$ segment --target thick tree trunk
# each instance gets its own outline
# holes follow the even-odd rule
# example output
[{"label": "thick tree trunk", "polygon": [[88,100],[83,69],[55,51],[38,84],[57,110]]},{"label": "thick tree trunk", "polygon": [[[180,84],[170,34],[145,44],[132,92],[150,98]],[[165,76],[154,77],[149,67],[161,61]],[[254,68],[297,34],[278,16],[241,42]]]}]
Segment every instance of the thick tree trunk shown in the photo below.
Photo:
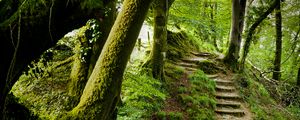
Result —
[{"label": "thick tree trunk", "polygon": [[116,0],[109,0],[109,1],[102,3],[104,4],[104,8],[98,16],[99,16],[100,26],[100,30],[101,34],[99,39],[93,44],[91,57],[89,62],[88,75],[87,77],[89,77],[91,74],[99,56],[106,41],[112,26],[115,20],[116,16]]},{"label": "thick tree trunk", "polygon": [[[5,109],[6,97],[11,88],[17,80],[21,74],[23,69],[35,58],[39,56],[42,52],[46,50],[52,46],[62,37],[68,32],[83,25],[90,18],[95,18],[94,12],[98,9],[82,9],[81,2],[85,1],[74,1],[70,4],[68,0],[57,0],[37,1],[27,0],[17,4],[21,6],[6,4],[1,4],[0,13],[0,32],[1,44],[0,51],[2,56],[6,56],[1,58],[0,71],[0,114],[0,118],[5,119],[4,113]],[[7,8],[9,6],[14,8],[7,10],[1,8]],[[35,3],[35,5],[31,5],[28,3]],[[10,0],[4,0],[3,3],[4,3]]]},{"label": "thick tree trunk", "polygon": [[251,26],[246,32],[247,33],[245,42],[243,47],[242,56],[240,64],[240,70],[243,70],[244,68],[246,58],[249,51],[250,45],[252,38],[253,35],[255,30],[264,19],[274,10],[277,5],[277,3],[275,2],[273,2],[268,10],[261,15]]},{"label": "thick tree trunk", "polygon": [[122,81],[122,76],[129,58],[137,39],[140,30],[148,9],[152,1],[153,0],[125,0],[123,4],[123,8],[121,12],[120,12],[105,44],[98,60],[84,90],[79,103],[73,110],[69,112],[65,119],[88,119],[107,120],[111,118],[115,110],[116,105],[119,101]]},{"label": "thick tree trunk", "polygon": [[239,55],[241,40],[241,36],[243,29],[244,16],[245,12],[245,8],[246,0],[232,0],[232,20],[231,25],[230,40],[230,44],[226,55],[224,59],[224,62],[230,65],[233,70],[237,70],[238,68],[238,63]]},{"label": "thick tree trunk", "polygon": [[153,38],[154,40],[153,44],[151,60],[152,70],[152,74],[155,79],[165,80],[164,79],[164,60],[166,56],[167,35],[167,12],[168,12],[167,1],[165,0],[159,1],[161,0],[156,0],[154,6],[154,11],[153,9],[154,15],[154,34]]},{"label": "thick tree trunk", "polygon": [[280,80],[281,75],[280,71],[281,63],[282,44],[282,21],[280,5],[280,0],[276,0],[277,4],[279,4],[275,9],[276,28],[276,46],[275,55],[274,66],[273,77],[271,77],[275,80]]}]

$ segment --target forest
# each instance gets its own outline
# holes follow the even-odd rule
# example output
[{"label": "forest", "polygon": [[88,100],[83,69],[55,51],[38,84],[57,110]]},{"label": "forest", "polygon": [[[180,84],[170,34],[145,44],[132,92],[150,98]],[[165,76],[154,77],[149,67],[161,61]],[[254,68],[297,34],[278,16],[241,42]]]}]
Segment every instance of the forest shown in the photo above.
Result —
[{"label": "forest", "polygon": [[300,120],[300,0],[0,0],[0,52],[2,56],[0,64],[0,120]]}]

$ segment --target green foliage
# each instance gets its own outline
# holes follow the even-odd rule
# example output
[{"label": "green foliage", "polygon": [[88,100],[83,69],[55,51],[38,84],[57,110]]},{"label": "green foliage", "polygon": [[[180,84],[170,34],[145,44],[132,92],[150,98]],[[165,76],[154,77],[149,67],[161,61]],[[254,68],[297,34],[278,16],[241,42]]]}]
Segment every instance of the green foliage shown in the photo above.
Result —
[{"label": "green foliage", "polygon": [[[299,23],[300,19],[299,17],[299,13],[293,14],[300,10],[294,6],[300,6],[300,2],[296,0],[286,0],[285,2],[281,2],[282,24],[282,39],[281,72],[281,80],[287,82],[291,84],[295,84],[296,77],[297,73],[297,69],[296,68],[298,63],[297,58],[299,58],[299,53],[297,53],[297,48],[299,48],[299,36],[296,40],[296,34],[299,29]],[[253,42],[254,43],[250,48],[248,60],[250,60],[253,64],[261,69],[264,74],[271,78],[274,66],[273,65],[274,61],[275,47],[275,37],[276,35],[274,23],[275,23],[275,18],[273,15],[269,15],[260,25],[256,30],[255,35]],[[249,9],[248,13],[246,27],[250,27],[251,24],[261,15],[262,11],[266,10],[270,4],[271,1],[265,1],[261,2],[253,2]]]},{"label": "green foliage", "polygon": [[221,48],[226,45],[226,41],[228,41],[228,36],[230,28],[230,22],[231,6],[230,1],[226,0],[201,1],[197,0],[176,0],[170,8],[169,21],[170,28],[183,30],[188,32],[189,35],[196,37],[195,42],[200,42],[199,46],[201,46],[203,51],[205,50],[209,51],[211,50],[215,50],[215,46],[212,45],[214,42]]},{"label": "green foliage", "polygon": [[95,0],[83,0],[85,1],[81,2],[81,4],[80,4],[82,9],[96,9],[103,8],[103,1]]},{"label": "green foliage", "polygon": [[157,111],[158,110],[162,107],[163,102],[166,98],[166,93],[162,92],[165,91],[161,88],[161,84],[159,80],[154,79],[151,77],[144,74],[137,74],[133,73],[130,71],[126,71],[122,87],[122,91],[121,95],[123,104],[119,106],[118,119],[122,120],[143,119],[150,118],[153,112]]},{"label": "green foliage", "polygon": [[241,95],[245,101],[249,104],[252,114],[255,120],[264,120],[275,119],[284,120],[291,119],[295,119],[298,118],[294,115],[291,115],[291,113],[287,111],[280,105],[271,97],[269,92],[265,87],[265,86],[258,82],[252,79],[253,76],[251,76],[248,74],[244,73],[243,75],[239,75],[234,78],[236,79],[239,86],[239,88]]},{"label": "green foliage", "polygon": [[191,85],[188,87],[179,87],[178,91],[181,93],[177,96],[180,102],[184,105],[187,112],[187,113],[191,119],[196,120],[203,119],[207,119],[211,120],[214,119],[214,111],[213,111],[216,106],[216,102],[214,98],[215,88],[216,85],[214,81],[207,78],[203,71],[199,70],[196,71],[196,72],[188,76],[189,81]]},{"label": "green foliage", "polygon": [[156,115],[159,120],[170,120],[168,119],[173,120],[183,120],[183,114],[179,112],[167,112],[169,113],[162,111],[161,111],[156,114],[158,115]]},{"label": "green foliage", "polygon": [[[43,119],[54,119],[58,116],[63,114],[74,107],[78,103],[75,103],[79,97],[70,96],[68,93],[68,88],[67,86],[70,81],[70,77],[71,69],[73,65],[73,58],[74,54],[79,54],[81,59],[87,57],[87,53],[92,48],[90,47],[101,34],[102,33],[97,32],[99,26],[95,20],[90,20],[86,25],[78,30],[75,30],[67,35],[65,37],[58,41],[57,45],[49,49],[44,53],[42,54],[40,58],[34,61],[28,66],[28,70],[21,75],[19,79],[12,88],[12,92],[19,100],[18,102],[26,107],[40,118]],[[84,44],[88,42],[88,45]]]}]

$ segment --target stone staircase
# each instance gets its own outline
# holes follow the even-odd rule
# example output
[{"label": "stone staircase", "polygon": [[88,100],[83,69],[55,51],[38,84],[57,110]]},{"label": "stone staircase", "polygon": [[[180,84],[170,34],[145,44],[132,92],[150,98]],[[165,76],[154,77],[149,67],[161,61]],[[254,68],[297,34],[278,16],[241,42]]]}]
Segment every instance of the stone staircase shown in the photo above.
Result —
[{"label": "stone staircase", "polygon": [[208,75],[208,77],[216,81],[216,92],[215,96],[217,101],[215,112],[217,115],[217,119],[220,120],[247,120],[251,119],[248,114],[249,114],[243,104],[243,103],[242,99],[238,93],[238,91],[236,90],[234,82],[231,80],[226,79],[224,76],[222,77],[216,74],[217,75]]}]

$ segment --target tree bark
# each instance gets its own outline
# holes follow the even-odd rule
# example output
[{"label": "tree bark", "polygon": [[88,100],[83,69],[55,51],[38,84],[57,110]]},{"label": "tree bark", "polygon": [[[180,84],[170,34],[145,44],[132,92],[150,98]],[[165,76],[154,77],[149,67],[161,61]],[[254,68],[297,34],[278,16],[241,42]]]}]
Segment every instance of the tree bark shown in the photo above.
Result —
[{"label": "tree bark", "polygon": [[300,87],[300,67],[298,68],[297,81],[297,86]]},{"label": "tree bark", "polygon": [[[86,51],[86,53],[84,53],[81,52],[83,48],[88,48],[89,46],[89,42],[86,35],[87,26],[86,26],[82,28],[80,28],[78,38],[78,42],[73,50],[75,54],[72,56],[74,59],[70,76],[71,81],[68,83],[68,87],[69,95],[75,98],[73,100],[72,104],[73,102],[76,106],[78,104],[79,100],[80,97],[86,84],[88,77],[87,79],[88,71],[88,63],[87,61],[83,61],[82,57],[83,57],[83,54],[88,54],[88,55],[84,57],[89,57],[90,51]],[[90,59],[88,58],[84,58],[85,59]]]},{"label": "tree bark", "polygon": [[217,4],[219,3],[215,2],[210,5],[211,11],[211,16],[210,14],[211,20],[211,27],[212,33],[211,37],[212,39],[212,43],[218,52],[219,51],[220,51],[217,44],[217,37],[216,26],[216,22],[214,17],[217,15]]},{"label": "tree bark", "polygon": [[255,30],[264,19],[274,10],[277,5],[276,1],[272,3],[269,9],[260,16],[251,26],[246,32],[247,33],[245,42],[243,48],[241,61],[240,59],[240,70],[243,70],[244,68],[246,58],[249,51],[250,45],[252,38],[253,35]]},{"label": "tree bark", "polygon": [[116,0],[110,0],[107,2],[104,1],[104,8],[98,16],[100,23],[100,29],[101,35],[99,39],[93,44],[91,57],[89,63],[88,74],[87,78],[90,76],[96,63],[99,56],[106,41],[112,26],[113,26],[116,16]]},{"label": "tree bark", "polygon": [[[0,71],[0,114],[0,119],[6,119],[4,114],[5,110],[6,97],[11,88],[18,79],[21,74],[23,69],[35,58],[39,56],[43,52],[55,44],[57,40],[64,36],[68,32],[83,25],[88,19],[92,18],[96,18],[95,12],[99,9],[83,9],[81,5],[81,1],[73,1],[71,5],[68,0],[47,0],[43,2],[37,1],[27,0],[22,2],[24,3],[19,3],[21,1],[13,1],[18,3],[14,5],[8,4],[1,4],[0,13],[0,31],[1,45],[0,49],[1,55],[6,57],[1,58]],[[7,8],[9,7],[13,7],[7,11],[3,8]],[[0,3],[5,3],[10,0],[4,0]],[[30,3],[35,3],[35,5],[30,5]]]},{"label": "tree bark", "polygon": [[164,62],[166,55],[167,36],[167,12],[168,12],[167,1],[165,0],[159,1],[161,0],[156,0],[154,3],[154,11],[153,9],[154,17],[154,34],[153,38],[154,40],[153,44],[151,60],[152,70],[152,74],[155,79],[165,80],[164,79]]},{"label": "tree bark", "polygon": [[119,101],[123,74],[124,71],[129,58],[137,39],[138,35],[147,12],[152,0],[125,0],[123,4],[123,9],[119,14],[114,24],[97,62],[84,90],[79,103],[73,110],[69,112],[67,116],[63,119],[89,119],[106,120],[112,118],[116,106]]},{"label": "tree bark", "polygon": [[274,66],[273,77],[271,77],[275,80],[280,80],[281,75],[280,71],[281,63],[282,44],[282,21],[280,5],[280,0],[276,0],[277,4],[279,4],[275,9],[276,28],[276,46],[275,55]]},{"label": "tree bark", "polygon": [[241,40],[241,35],[243,30],[243,26],[244,20],[245,10],[246,0],[232,0],[232,20],[231,25],[230,40],[230,44],[226,55],[224,59],[224,62],[230,65],[233,70],[237,70],[238,68],[238,63],[239,55]]}]

